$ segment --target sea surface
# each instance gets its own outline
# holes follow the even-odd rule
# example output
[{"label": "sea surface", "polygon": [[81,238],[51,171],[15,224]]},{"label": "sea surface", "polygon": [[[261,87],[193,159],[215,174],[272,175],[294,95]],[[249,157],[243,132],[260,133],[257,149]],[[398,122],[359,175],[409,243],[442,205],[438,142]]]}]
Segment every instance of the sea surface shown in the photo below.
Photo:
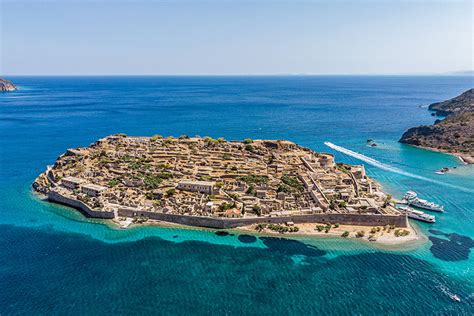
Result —
[{"label": "sea surface", "polygon": [[[396,142],[407,128],[435,122],[426,106],[434,102],[451,98],[474,86],[473,76],[327,76],[237,77],[172,77],[10,77],[19,87],[19,91],[0,95],[0,315],[169,314],[174,315],[311,314],[360,315],[473,315],[474,309],[474,166],[464,166],[453,156],[418,149]],[[231,140],[247,138],[288,139],[315,150],[335,153],[337,161],[365,164],[369,175],[381,183],[386,191],[399,199],[408,188],[428,199],[445,205],[446,212],[438,215],[436,224],[414,223],[426,238],[411,245],[390,247],[352,239],[332,238],[304,238],[288,239],[256,237],[231,232],[227,235],[205,230],[147,227],[118,230],[99,220],[87,219],[74,210],[42,201],[30,191],[33,179],[68,148],[86,146],[99,138],[116,133],[149,136],[156,134],[222,137]],[[326,147],[325,140],[358,153],[352,156]],[[443,167],[457,167],[442,177],[433,172]],[[378,147],[367,147],[367,139],[376,140]],[[450,299],[455,294],[462,298],[460,303]]]}]

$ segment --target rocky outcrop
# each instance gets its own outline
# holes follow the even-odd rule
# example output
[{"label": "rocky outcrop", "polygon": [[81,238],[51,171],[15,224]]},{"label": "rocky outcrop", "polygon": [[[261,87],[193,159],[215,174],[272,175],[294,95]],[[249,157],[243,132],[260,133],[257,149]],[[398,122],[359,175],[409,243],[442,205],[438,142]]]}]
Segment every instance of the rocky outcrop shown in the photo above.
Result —
[{"label": "rocky outcrop", "polygon": [[0,79],[0,92],[4,92],[15,91],[17,89],[16,87],[11,81],[3,79]]},{"label": "rocky outcrop", "polygon": [[448,116],[453,114],[457,114],[467,112],[474,112],[474,104],[473,100],[474,94],[474,89],[471,89],[456,97],[446,101],[431,104],[429,107],[429,110],[436,111],[436,115],[441,116]]},{"label": "rocky outcrop", "polygon": [[470,89],[459,96],[449,100],[429,105],[429,110],[436,111],[436,115],[447,117],[442,120],[437,120],[434,125],[414,127],[406,131],[401,137],[400,142],[426,148],[454,154],[458,156],[468,163],[474,163],[474,89]]}]

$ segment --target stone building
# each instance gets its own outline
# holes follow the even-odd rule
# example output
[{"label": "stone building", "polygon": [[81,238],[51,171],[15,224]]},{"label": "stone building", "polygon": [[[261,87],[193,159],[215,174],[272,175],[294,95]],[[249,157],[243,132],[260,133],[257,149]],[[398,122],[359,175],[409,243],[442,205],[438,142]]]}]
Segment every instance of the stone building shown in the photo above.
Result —
[{"label": "stone building", "polygon": [[67,188],[74,190],[79,188],[81,184],[85,182],[85,180],[79,178],[73,177],[66,177],[61,180],[61,185]]},{"label": "stone building", "polygon": [[204,193],[209,194],[214,194],[215,186],[215,182],[205,181],[182,181],[178,183],[177,189],[187,191]]},{"label": "stone building", "polygon": [[93,197],[97,197],[98,196],[108,188],[101,186],[93,184],[86,184],[81,187],[81,191],[89,196]]}]

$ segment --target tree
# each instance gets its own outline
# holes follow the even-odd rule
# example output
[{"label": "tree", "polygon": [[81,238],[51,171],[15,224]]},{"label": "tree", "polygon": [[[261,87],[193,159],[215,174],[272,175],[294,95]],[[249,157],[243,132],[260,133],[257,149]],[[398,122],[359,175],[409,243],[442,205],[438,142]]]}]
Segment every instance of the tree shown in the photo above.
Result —
[{"label": "tree", "polygon": [[318,232],[322,232],[325,228],[325,226],[323,225],[318,225],[317,224],[316,229]]},{"label": "tree", "polygon": [[253,152],[254,151],[254,147],[252,145],[248,144],[245,146],[245,150],[250,151],[248,152]]},{"label": "tree", "polygon": [[263,215],[262,214],[262,210],[260,206],[258,205],[253,205],[252,209],[254,213],[255,213],[259,216]]},{"label": "tree", "polygon": [[341,236],[341,237],[345,238],[349,236],[349,231],[344,231]]}]

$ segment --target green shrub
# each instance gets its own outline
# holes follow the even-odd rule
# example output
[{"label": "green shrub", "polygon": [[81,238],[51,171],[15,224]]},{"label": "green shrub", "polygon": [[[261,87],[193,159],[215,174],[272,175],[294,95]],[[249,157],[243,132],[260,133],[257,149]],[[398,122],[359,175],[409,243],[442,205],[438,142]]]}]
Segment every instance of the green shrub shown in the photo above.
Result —
[{"label": "green shrub", "polygon": [[248,184],[264,184],[268,182],[268,176],[254,175],[247,175],[239,178],[240,180],[245,182]]},{"label": "green shrub", "polygon": [[396,231],[395,229],[394,235],[397,237],[401,237],[409,235],[411,233],[407,230],[397,229]]},{"label": "green shrub", "polygon": [[226,211],[226,210],[234,208],[236,204],[234,203],[236,202],[229,203],[225,202],[219,205],[219,210],[222,211]]},{"label": "green shrub", "polygon": [[159,135],[153,135],[150,139],[151,141],[155,141],[163,138],[163,136]]},{"label": "green shrub", "polygon": [[304,189],[304,188],[303,184],[299,181],[297,177],[289,175],[285,175],[281,177],[281,181],[288,186],[293,188],[299,191],[303,191]]},{"label": "green shrub", "polygon": [[267,224],[263,223],[260,223],[256,225],[255,229],[260,232],[267,227]]},{"label": "green shrub", "polygon": [[258,205],[253,205],[252,209],[254,213],[255,213],[260,216],[261,216],[262,212],[262,210],[260,206]]},{"label": "green shrub", "polygon": [[145,197],[150,200],[160,200],[162,198],[162,194],[158,192],[146,192]]},{"label": "green shrub", "polygon": [[250,152],[254,152],[255,149],[254,148],[251,144],[247,144],[245,147],[245,151],[246,150]]},{"label": "green shrub", "polygon": [[146,177],[145,175],[144,181],[145,187],[148,189],[154,189],[158,188],[162,181],[162,178],[155,176],[151,175],[147,175]]},{"label": "green shrub", "polygon": [[317,224],[316,229],[318,232],[323,232],[321,231],[325,230],[325,226],[323,225],[318,225]]},{"label": "green shrub", "polygon": [[293,191],[291,187],[285,184],[280,184],[277,189],[277,192],[292,193]]},{"label": "green shrub", "polygon": [[113,179],[109,181],[108,184],[109,187],[113,187],[119,184],[121,182],[117,179]]}]

